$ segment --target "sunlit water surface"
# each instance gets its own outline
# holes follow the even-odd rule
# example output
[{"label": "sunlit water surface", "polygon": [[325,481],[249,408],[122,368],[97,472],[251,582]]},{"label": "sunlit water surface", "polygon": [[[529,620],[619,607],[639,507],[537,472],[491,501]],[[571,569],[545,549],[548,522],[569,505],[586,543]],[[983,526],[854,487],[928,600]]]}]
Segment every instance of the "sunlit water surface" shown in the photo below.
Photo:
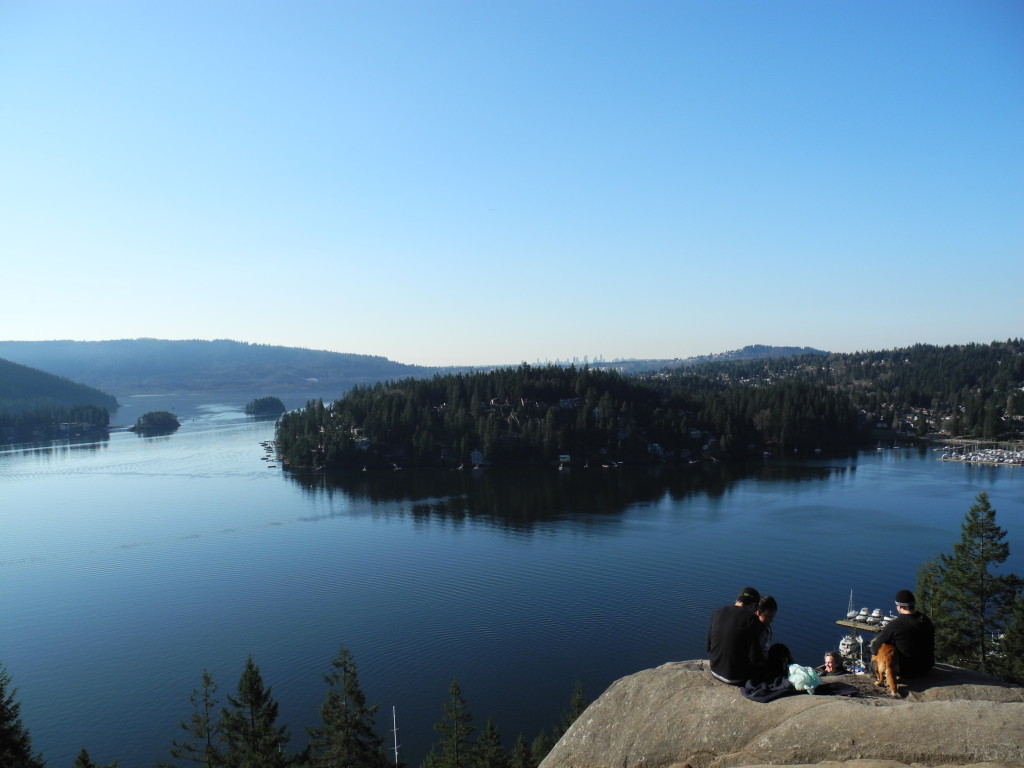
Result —
[{"label": "sunlit water surface", "polygon": [[803,663],[814,664],[843,634],[835,624],[854,589],[857,605],[889,609],[894,591],[913,584],[919,562],[950,547],[977,492],[988,491],[1014,554],[1005,569],[1024,573],[1024,469],[945,464],[932,451],[884,450],[838,459],[772,459],[741,467],[718,464],[653,469],[483,470],[292,476],[267,459],[261,443],[273,437],[273,423],[249,420],[242,412],[247,396],[157,401],[130,399],[118,417],[129,424],[144,410],[174,409],[184,422],[177,434],[150,439],[119,431],[102,443],[0,450],[0,658],[12,677],[35,746],[52,766],[69,766],[83,745],[97,763],[120,758],[122,768],[152,765],[181,734],[177,723],[190,717],[189,695],[207,668],[225,694],[233,693],[248,653],[254,656],[299,747],[324,697],[322,677],[342,642],[353,652],[368,701],[380,704],[379,731],[391,742],[392,706],[397,714],[401,758],[415,767],[430,748],[450,681],[457,679],[478,727],[492,717],[509,746],[519,732],[529,740],[558,721],[578,680],[592,699],[619,677],[669,661],[702,657],[708,615],[747,583],[776,596],[781,606],[774,633]]}]

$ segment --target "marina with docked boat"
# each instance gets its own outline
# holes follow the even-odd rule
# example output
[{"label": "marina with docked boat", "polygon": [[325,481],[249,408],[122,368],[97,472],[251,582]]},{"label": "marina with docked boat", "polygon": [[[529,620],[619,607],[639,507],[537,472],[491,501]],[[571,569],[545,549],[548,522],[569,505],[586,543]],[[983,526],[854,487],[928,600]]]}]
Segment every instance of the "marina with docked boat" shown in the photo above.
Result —
[{"label": "marina with docked boat", "polygon": [[856,610],[852,589],[851,591],[846,616],[837,620],[836,624],[850,630],[841,638],[838,649],[843,661],[844,668],[848,671],[860,673],[866,671],[865,642],[862,632],[876,633],[898,616],[893,612],[883,615],[880,608],[869,610],[866,606]]},{"label": "marina with docked boat", "polygon": [[1024,446],[1011,444],[995,445],[985,445],[977,443],[954,446],[948,446],[941,449],[942,453],[940,460],[947,461],[1004,466],[1024,466]]}]

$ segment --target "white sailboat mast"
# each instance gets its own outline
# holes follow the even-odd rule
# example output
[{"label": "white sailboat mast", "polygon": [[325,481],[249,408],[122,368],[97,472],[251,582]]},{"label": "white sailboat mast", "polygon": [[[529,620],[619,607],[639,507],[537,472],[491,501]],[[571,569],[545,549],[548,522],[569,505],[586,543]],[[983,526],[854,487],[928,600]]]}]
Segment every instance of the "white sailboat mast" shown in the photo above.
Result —
[{"label": "white sailboat mast", "polygon": [[399,766],[399,747],[397,734],[398,734],[396,711],[395,705],[392,707],[393,717],[393,728],[391,729],[393,734],[393,745],[395,766]]}]

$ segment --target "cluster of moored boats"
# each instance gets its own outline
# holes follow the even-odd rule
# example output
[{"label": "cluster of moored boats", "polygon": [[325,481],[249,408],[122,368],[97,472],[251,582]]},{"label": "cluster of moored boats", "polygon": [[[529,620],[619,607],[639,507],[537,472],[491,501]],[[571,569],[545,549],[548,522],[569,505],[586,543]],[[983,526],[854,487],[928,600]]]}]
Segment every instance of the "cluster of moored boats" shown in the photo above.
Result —
[{"label": "cluster of moored boats", "polygon": [[[275,449],[274,443],[270,441],[262,441],[260,444],[264,449],[266,455],[260,458],[261,460],[269,462],[273,460]],[[268,464],[268,468],[276,468],[276,464]]]},{"label": "cluster of moored boats", "polygon": [[1024,466],[1024,450],[997,448],[972,448],[963,450],[951,449],[945,449],[940,460],[1015,466]]},{"label": "cluster of moored boats", "polygon": [[882,612],[880,608],[876,608],[870,611],[867,607],[863,607],[859,611],[851,609],[847,613],[847,620],[849,621],[882,627],[897,617],[895,614],[890,613],[883,616]]},{"label": "cluster of moored boats", "polygon": [[[844,619],[840,619],[837,623],[852,629],[857,629],[857,625],[870,632],[878,632],[891,621],[897,618],[897,614],[889,613],[883,616],[881,608],[870,610],[865,606],[858,611],[854,606],[852,589],[848,610]],[[860,673],[866,670],[864,652],[864,637],[848,632],[840,641],[839,652],[843,659],[844,668],[852,672]]]}]

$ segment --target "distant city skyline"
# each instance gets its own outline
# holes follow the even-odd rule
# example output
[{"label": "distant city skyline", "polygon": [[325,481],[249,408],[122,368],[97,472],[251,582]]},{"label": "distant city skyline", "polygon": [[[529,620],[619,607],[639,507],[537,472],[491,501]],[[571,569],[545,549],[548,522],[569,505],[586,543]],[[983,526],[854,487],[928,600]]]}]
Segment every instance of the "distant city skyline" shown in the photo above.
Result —
[{"label": "distant city skyline", "polygon": [[811,1],[499,2],[436,1],[247,3],[11,2],[0,5],[0,275],[0,337],[8,340],[219,339],[381,356],[400,363],[435,366],[549,361],[688,358],[760,344],[850,352],[926,344],[985,343],[1023,335],[1024,322],[1024,5],[1016,0],[826,3]]}]

